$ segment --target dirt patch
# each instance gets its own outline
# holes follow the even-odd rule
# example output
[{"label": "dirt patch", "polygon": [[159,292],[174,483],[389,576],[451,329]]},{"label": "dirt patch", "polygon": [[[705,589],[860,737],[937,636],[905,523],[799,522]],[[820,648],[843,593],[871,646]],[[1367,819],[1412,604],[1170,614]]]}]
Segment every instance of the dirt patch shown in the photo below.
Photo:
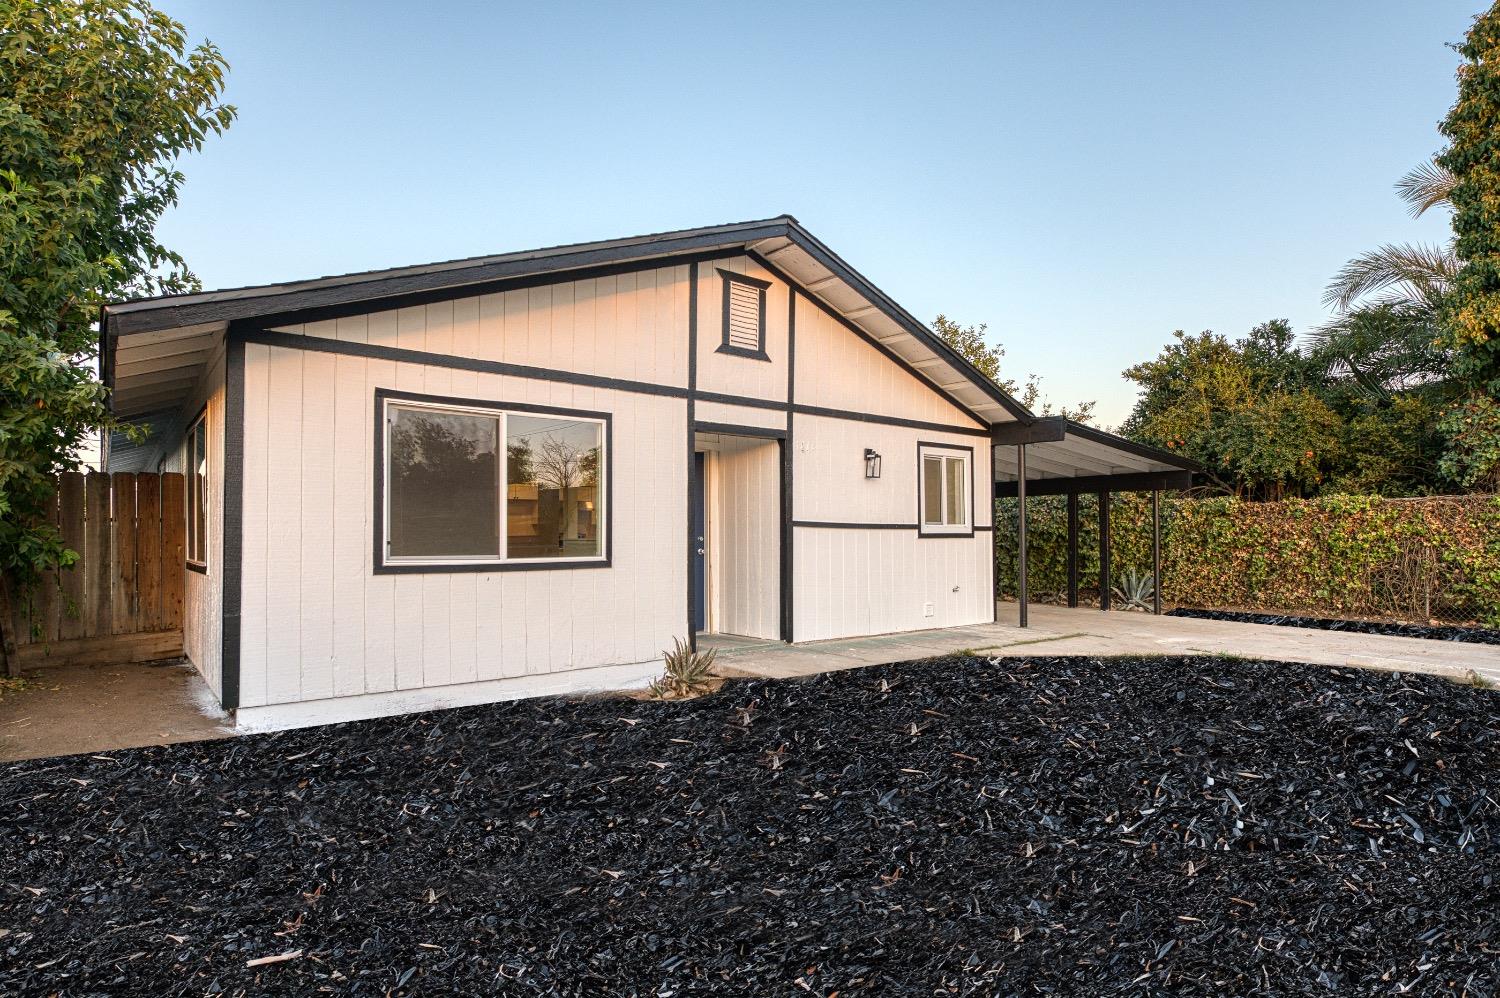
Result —
[{"label": "dirt patch", "polygon": [[181,660],[104,666],[67,665],[29,671],[22,687],[0,694],[0,762],[230,736],[234,732],[211,693],[191,665]]},{"label": "dirt patch", "polygon": [[322,989],[359,993],[688,994],[1168,994],[1495,993],[1500,947],[1495,776],[1500,759],[1496,695],[1425,677],[1210,659],[1062,659],[946,660],[829,673],[805,680],[732,682],[713,696],[681,702],[550,698],[258,736],[12,765],[0,770],[0,849],[7,858],[0,898],[0,993],[307,994]]}]

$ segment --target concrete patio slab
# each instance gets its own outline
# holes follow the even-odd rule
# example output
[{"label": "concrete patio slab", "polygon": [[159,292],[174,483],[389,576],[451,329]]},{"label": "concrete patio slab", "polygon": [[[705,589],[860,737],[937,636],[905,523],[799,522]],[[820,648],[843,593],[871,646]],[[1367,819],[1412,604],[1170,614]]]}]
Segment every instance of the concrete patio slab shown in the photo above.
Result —
[{"label": "concrete patio slab", "polygon": [[1000,602],[998,612],[1001,623],[791,645],[764,645],[720,650],[716,669],[724,676],[777,678],[807,675],[828,670],[889,663],[968,650],[987,656],[1223,655],[1323,665],[1435,674],[1466,682],[1476,677],[1500,685],[1500,646],[1162,616],[1119,610],[1104,613],[1094,610],[1032,605],[1028,629],[1015,626],[1017,606]]},{"label": "concrete patio slab", "polygon": [[0,698],[0,762],[227,737],[235,733],[226,714],[219,710],[197,671],[181,660],[173,662],[93,666],[62,666],[27,672],[28,686]]}]

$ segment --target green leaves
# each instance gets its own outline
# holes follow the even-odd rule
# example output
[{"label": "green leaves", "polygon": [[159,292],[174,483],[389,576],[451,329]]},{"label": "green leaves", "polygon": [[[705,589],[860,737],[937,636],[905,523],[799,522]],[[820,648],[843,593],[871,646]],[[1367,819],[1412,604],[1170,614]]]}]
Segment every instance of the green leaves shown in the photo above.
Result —
[{"label": "green leaves", "polygon": [[1455,47],[1465,61],[1458,69],[1458,98],[1439,127],[1450,144],[1436,159],[1437,165],[1453,176],[1449,197],[1454,209],[1455,253],[1464,265],[1454,280],[1443,311],[1446,330],[1457,353],[1455,370],[1474,388],[1493,396],[1500,393],[1500,143],[1495,139],[1500,132],[1500,7],[1499,3],[1476,17],[1464,41]]},{"label": "green leaves", "polygon": [[227,63],[211,44],[188,48],[183,27],[145,3],[124,0],[8,0],[0,5],[0,510],[0,566],[27,583],[49,567],[70,561],[47,518],[55,474],[76,466],[78,450],[88,438],[113,426],[103,387],[95,376],[98,307],[110,299],[184,291],[198,286],[181,257],[156,241],[155,227],[163,212],[176,202],[184,178],[173,163],[230,124],[235,110],[219,101]]},{"label": "green leaves", "polygon": [[[1487,495],[1396,500],[1366,495],[1331,495],[1316,499],[1257,503],[1228,498],[1167,500],[1163,502],[1163,596],[1167,602],[1190,606],[1331,615],[1366,615],[1413,620],[1441,617],[1500,626],[1500,498]],[[1029,584],[1037,600],[1060,600],[1065,592],[1066,508],[1062,496],[1028,500]],[[1150,500],[1137,494],[1117,494],[1111,505],[1112,570],[1116,581],[1150,571]],[[1016,500],[998,500],[996,508],[997,577],[1001,593],[1014,593],[1016,570]],[[1097,503],[1091,495],[1080,497],[1080,577],[1085,594],[1097,589]]]},{"label": "green leaves", "polygon": [[1444,413],[1440,427],[1449,439],[1449,446],[1441,461],[1441,470],[1446,477],[1467,488],[1500,491],[1500,404],[1487,395],[1476,394]]}]

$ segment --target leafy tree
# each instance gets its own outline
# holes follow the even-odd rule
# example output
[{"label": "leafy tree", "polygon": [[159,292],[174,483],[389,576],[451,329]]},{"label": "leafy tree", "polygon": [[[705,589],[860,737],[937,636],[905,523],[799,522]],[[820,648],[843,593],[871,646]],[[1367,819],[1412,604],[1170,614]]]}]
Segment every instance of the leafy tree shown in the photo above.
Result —
[{"label": "leafy tree", "polygon": [[1432,490],[1437,456],[1433,426],[1437,411],[1418,393],[1394,391],[1373,402],[1353,380],[1328,377],[1323,359],[1299,349],[1291,326],[1283,319],[1261,324],[1237,342],[1208,331],[1191,336],[1180,331],[1156,359],[1136,365],[1124,373],[1143,390],[1122,431],[1133,439],[1181,452],[1203,464],[1221,489],[1238,495],[1266,499],[1344,490],[1401,494]]},{"label": "leafy tree", "polygon": [[1453,206],[1454,250],[1463,267],[1454,278],[1444,311],[1447,329],[1456,352],[1456,372],[1476,389],[1492,396],[1500,393],[1500,137],[1500,16],[1500,3],[1476,17],[1464,41],[1455,47],[1465,60],[1458,70],[1458,98],[1439,128],[1450,144],[1435,161],[1454,178],[1447,196]]},{"label": "leafy tree", "polygon": [[1465,487],[1500,492],[1500,403],[1488,395],[1476,393],[1444,414],[1440,427],[1448,437],[1448,447],[1442,458],[1441,469],[1445,476]]},{"label": "leafy tree", "polygon": [[157,241],[154,227],[164,211],[176,203],[183,180],[174,160],[230,124],[235,109],[220,102],[226,63],[209,43],[188,50],[182,26],[143,2],[127,0],[3,0],[0,4],[0,575],[28,586],[45,570],[77,560],[46,522],[56,473],[76,467],[79,444],[111,423],[102,386],[95,376],[97,310],[106,299],[192,290],[198,285],[181,258]]},{"label": "leafy tree", "polygon": [[[1051,415],[1053,411],[1051,404],[1041,396],[1040,381],[1033,375],[1028,377],[1024,385],[1019,385],[1016,380],[1001,377],[1004,348],[998,343],[991,345],[986,338],[987,324],[964,326],[940,313],[933,322],[934,331],[978,370],[1029,410]],[[1057,409],[1057,414],[1081,423],[1090,423],[1093,417],[1094,401],[1084,401],[1074,406]]]}]

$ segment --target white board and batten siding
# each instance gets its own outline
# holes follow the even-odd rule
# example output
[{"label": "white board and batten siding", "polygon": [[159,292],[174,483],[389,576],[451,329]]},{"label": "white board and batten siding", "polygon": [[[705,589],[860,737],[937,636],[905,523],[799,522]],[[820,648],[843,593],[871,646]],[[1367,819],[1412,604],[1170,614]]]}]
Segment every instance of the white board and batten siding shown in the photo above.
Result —
[{"label": "white board and batten siding", "polygon": [[[802,414],[793,416],[793,520],[806,523],[910,525],[906,528],[795,527],[793,593],[795,640],[803,641],[973,624],[993,620],[992,536],[985,528],[970,536],[918,537],[917,457],[919,442],[973,448],[972,519],[978,527],[993,528],[993,503],[988,500],[992,455],[986,436]],[[814,305],[799,296],[796,323],[795,401],[799,404],[974,429],[975,420]],[[866,480],[863,455],[867,447],[882,455],[881,478]]]},{"label": "white board and batten siding", "polygon": [[[681,598],[686,581],[684,399],[404,362],[250,343],[246,345],[241,682],[241,726],[372,714],[576,688],[635,684],[660,671],[660,652],[685,631]],[[374,393],[381,388],[454,398],[606,412],[612,415],[611,567],[412,574],[374,574]],[[683,266],[476,297],[285,328],[284,332],[686,387],[687,269]],[[258,708],[305,703],[302,710],[260,715]],[[358,698],[363,702],[329,709],[333,698]]]},{"label": "white board and batten siding", "polygon": [[710,555],[708,625],[712,631],[771,640],[781,637],[780,613],[780,448],[776,441],[759,441],[710,453],[706,462],[707,522]]},{"label": "white board and batten siding", "polygon": [[[686,398],[252,342],[246,344],[240,725],[249,728],[362,716],[570,689],[630,685],[660,672],[660,652],[686,631]],[[374,574],[376,390],[611,413],[611,567],[522,571]],[[989,526],[989,451],[985,437],[821,415],[792,416],[793,520],[912,525],[910,530],[796,527],[792,579],[795,641],[976,623],[992,619],[990,536],[917,538],[917,441],[974,446],[975,520]],[[459,299],[283,328],[291,334],[608,377],[686,390],[690,268],[681,265]],[[787,401],[789,288],[748,257],[699,264],[696,389],[782,405]],[[779,445],[764,442],[715,461],[720,489],[719,591],[713,608],[717,629],[771,638],[780,636]],[[798,294],[795,404],[973,429],[974,420]],[[764,360],[722,353],[722,269],[768,281]],[[785,430],[786,410],[698,398],[694,404],[697,421]],[[864,479],[862,451],[870,446],[884,455],[881,480]]]}]

